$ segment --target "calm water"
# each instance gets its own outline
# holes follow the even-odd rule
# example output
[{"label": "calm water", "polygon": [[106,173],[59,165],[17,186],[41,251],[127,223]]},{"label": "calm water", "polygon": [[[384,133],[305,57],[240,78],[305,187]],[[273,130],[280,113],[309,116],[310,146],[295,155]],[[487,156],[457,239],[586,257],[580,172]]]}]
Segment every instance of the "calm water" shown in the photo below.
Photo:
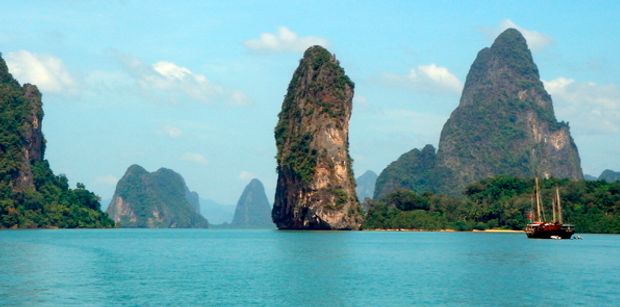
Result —
[{"label": "calm water", "polygon": [[620,236],[606,235],[584,235],[581,241],[528,240],[523,234],[342,232],[302,232],[203,230],[34,230],[34,231],[0,231],[0,305],[197,305],[261,305],[372,306],[424,304],[461,305],[612,305],[620,302]]}]

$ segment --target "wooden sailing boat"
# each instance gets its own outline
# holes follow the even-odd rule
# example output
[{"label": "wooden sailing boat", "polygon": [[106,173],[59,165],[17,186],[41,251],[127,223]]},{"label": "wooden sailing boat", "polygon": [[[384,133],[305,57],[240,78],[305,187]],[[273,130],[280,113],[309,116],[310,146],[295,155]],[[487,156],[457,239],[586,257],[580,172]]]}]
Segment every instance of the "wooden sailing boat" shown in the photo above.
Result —
[{"label": "wooden sailing boat", "polygon": [[562,210],[560,196],[558,187],[556,187],[552,204],[553,218],[551,222],[545,221],[544,210],[542,203],[540,190],[538,182],[538,178],[535,178],[535,183],[533,199],[532,203],[535,204],[535,210],[533,210],[534,217],[530,219],[532,220],[526,227],[525,231],[528,238],[547,239],[570,239],[574,233],[574,228],[572,224],[563,224]]}]

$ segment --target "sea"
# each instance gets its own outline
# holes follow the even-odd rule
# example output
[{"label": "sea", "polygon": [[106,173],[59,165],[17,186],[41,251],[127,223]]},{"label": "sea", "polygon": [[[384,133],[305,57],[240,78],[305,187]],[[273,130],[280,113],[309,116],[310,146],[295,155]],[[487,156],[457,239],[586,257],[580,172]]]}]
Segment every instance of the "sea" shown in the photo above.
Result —
[{"label": "sea", "polygon": [[0,306],[66,306],[70,305],[89,306],[398,306],[421,305],[488,306],[579,306],[620,305],[620,235],[580,234],[583,240],[531,240],[522,233],[420,232],[346,232],[250,230],[132,229],[109,229],[105,230],[30,230],[0,231]]}]

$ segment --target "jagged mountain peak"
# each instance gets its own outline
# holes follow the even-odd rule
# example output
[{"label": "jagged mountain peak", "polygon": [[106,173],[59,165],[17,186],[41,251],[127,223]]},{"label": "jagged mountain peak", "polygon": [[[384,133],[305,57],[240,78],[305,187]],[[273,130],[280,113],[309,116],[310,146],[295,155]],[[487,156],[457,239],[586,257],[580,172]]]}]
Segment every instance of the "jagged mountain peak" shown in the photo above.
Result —
[{"label": "jagged mountain peak", "polygon": [[432,147],[428,146],[421,150],[415,149],[403,155],[384,170],[378,178],[374,198],[384,195],[397,188],[405,188],[420,192],[424,191],[459,194],[470,184],[485,178],[501,175],[521,177],[549,177],[582,179],[579,154],[566,123],[556,121],[551,97],[545,90],[524,36],[517,29],[507,29],[497,37],[491,47],[483,48],[477,55],[468,73],[459,104],[443,127],[436,156]]},{"label": "jagged mountain peak", "polygon": [[452,113],[442,130],[437,157],[438,167],[452,172],[443,179],[444,191],[461,191],[464,186],[477,180],[496,175],[507,175],[523,177],[544,176],[577,179],[582,178],[579,156],[567,124],[556,121],[551,98],[545,90],[525,39],[517,29],[508,29],[499,35],[490,48],[485,48],[479,52],[469,71],[459,106]]}]

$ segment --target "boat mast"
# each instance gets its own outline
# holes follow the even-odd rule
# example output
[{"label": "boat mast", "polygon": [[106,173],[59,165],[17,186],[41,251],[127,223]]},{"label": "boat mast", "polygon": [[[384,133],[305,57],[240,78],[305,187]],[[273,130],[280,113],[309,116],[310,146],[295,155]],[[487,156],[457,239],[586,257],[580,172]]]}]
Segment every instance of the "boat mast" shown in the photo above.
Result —
[{"label": "boat mast", "polygon": [[532,207],[530,213],[530,223],[538,220],[538,218],[536,216],[535,199],[535,197],[533,193],[530,198],[531,198],[531,203]]},{"label": "boat mast", "polygon": [[556,209],[557,203],[555,195],[554,196],[552,200],[552,222],[555,223],[556,221]]},{"label": "boat mast", "polygon": [[536,200],[536,214],[537,212],[536,220],[538,221],[542,221],[541,206],[541,201],[539,187],[538,183],[538,179],[539,178],[535,177],[535,194],[534,196]]},{"label": "boat mast", "polygon": [[562,210],[560,198],[559,189],[560,188],[556,187],[556,198],[558,214],[558,222],[561,224],[563,224]]}]

